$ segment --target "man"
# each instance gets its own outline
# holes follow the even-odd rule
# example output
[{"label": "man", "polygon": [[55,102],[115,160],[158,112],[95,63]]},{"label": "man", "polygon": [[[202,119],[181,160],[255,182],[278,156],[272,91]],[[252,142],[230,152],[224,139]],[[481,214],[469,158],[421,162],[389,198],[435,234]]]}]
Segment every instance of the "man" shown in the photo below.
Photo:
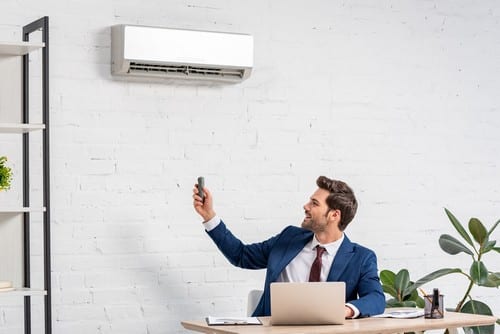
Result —
[{"label": "man", "polygon": [[233,265],[248,269],[267,269],[263,295],[254,312],[253,316],[270,316],[270,282],[342,281],[346,283],[346,299],[345,314],[346,318],[364,317],[383,313],[385,306],[385,299],[378,275],[376,256],[373,251],[351,242],[343,232],[355,215],[357,208],[357,201],[351,188],[344,182],[321,176],[316,181],[318,188],[304,206],[305,217],[300,227],[288,226],[279,234],[263,242],[245,245],[232,234],[213,209],[213,200],[209,190],[204,188],[205,196],[204,200],[199,196],[197,186],[193,190],[193,202],[195,210],[204,220],[203,224],[207,232],[224,255]]}]

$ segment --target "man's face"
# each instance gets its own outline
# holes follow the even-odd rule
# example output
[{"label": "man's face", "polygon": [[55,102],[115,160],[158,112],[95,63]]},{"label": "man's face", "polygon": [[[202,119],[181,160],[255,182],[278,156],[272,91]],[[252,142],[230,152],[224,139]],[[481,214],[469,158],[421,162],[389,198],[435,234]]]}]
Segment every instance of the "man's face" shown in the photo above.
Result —
[{"label": "man's face", "polygon": [[301,225],[304,228],[312,231],[316,233],[325,231],[329,225],[333,222],[332,218],[338,214],[338,210],[330,211],[326,203],[326,199],[330,193],[328,191],[320,188],[318,188],[313,194],[310,198],[309,202],[304,205],[305,217]]}]

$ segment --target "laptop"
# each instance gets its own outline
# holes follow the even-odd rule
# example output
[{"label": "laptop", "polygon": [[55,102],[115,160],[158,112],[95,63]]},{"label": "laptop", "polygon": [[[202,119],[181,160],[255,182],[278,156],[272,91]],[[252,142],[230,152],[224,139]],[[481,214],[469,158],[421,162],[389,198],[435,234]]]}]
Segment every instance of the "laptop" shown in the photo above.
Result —
[{"label": "laptop", "polygon": [[343,324],[345,320],[345,282],[320,282],[290,283],[276,282],[271,284],[270,288],[271,298],[271,325],[308,325]]}]

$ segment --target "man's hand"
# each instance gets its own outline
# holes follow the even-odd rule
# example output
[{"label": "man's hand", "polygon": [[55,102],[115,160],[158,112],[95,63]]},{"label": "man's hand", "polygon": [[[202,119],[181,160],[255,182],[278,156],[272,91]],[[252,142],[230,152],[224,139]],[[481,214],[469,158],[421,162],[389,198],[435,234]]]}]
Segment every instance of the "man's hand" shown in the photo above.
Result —
[{"label": "man's hand", "polygon": [[204,186],[203,190],[205,194],[205,198],[203,202],[202,198],[199,195],[198,187],[196,183],[193,189],[193,205],[196,212],[202,217],[205,222],[213,218],[216,214],[213,209],[213,202],[211,194],[209,190]]},{"label": "man's hand", "polygon": [[354,312],[350,307],[346,306],[345,307],[345,318],[349,319],[353,317],[354,316]]}]

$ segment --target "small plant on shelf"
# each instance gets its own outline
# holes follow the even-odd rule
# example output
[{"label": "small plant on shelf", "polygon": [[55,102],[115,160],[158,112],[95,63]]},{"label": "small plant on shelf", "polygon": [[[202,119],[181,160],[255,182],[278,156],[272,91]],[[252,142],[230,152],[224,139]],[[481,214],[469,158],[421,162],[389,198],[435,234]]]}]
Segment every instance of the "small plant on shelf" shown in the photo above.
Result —
[{"label": "small plant on shelf", "polygon": [[12,176],[12,171],[10,167],[6,166],[7,158],[8,157],[3,156],[1,157],[0,158],[0,191],[9,189],[10,187]]}]

